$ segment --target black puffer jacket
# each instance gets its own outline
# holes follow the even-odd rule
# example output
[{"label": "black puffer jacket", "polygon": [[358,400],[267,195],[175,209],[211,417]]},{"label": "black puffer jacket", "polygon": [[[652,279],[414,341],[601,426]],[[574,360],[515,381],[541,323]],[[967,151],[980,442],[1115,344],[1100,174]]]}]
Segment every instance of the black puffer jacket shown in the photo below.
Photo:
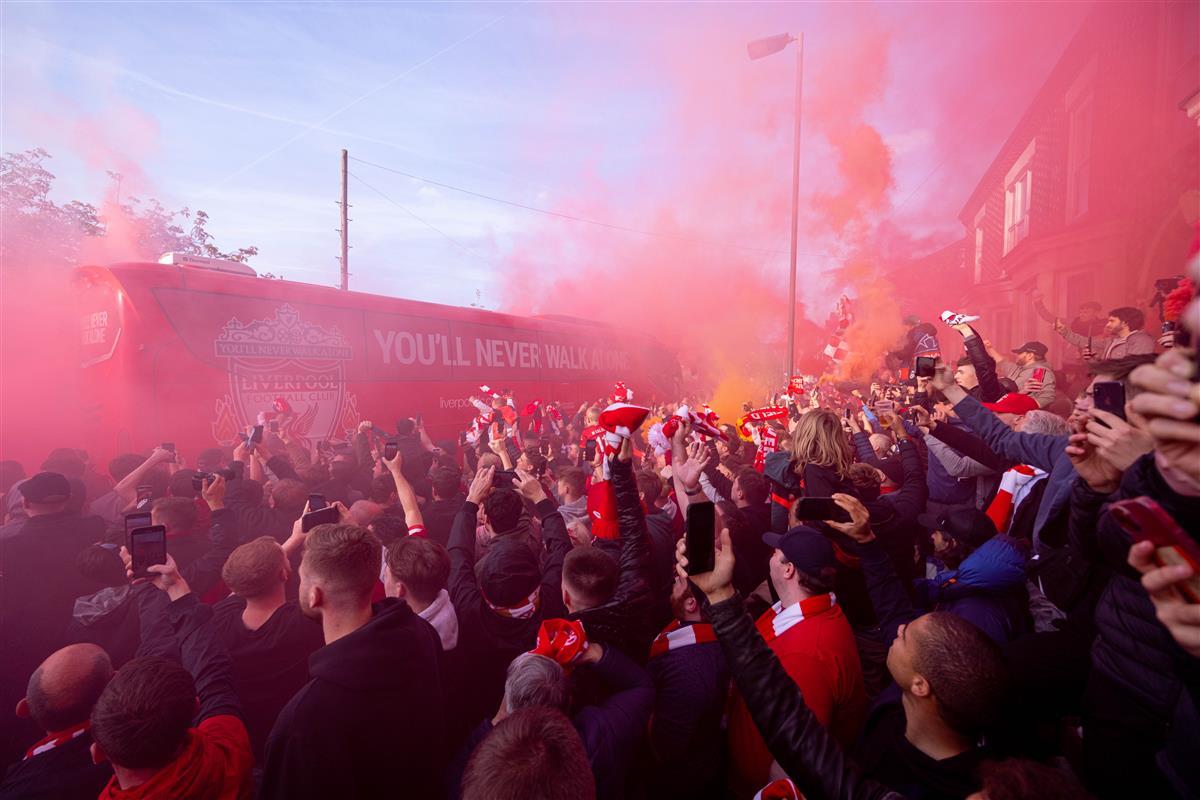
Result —
[{"label": "black puffer jacket", "polygon": [[969,393],[981,402],[994,402],[1000,399],[1005,393],[1000,384],[996,369],[996,362],[988,352],[981,337],[977,334],[964,338],[964,348],[975,369],[978,382],[977,386],[971,389]]},{"label": "black puffer jacket", "polygon": [[[1093,668],[1116,687],[1120,687],[1149,718],[1160,721],[1165,732],[1186,685],[1200,686],[1200,661],[1184,653],[1156,617],[1155,610],[1135,571],[1125,563],[1132,540],[1106,508],[1095,523],[1094,536],[1080,515],[1071,515],[1071,544],[1102,570],[1112,571],[1096,605],[1094,618],[1097,636],[1092,651]],[[1155,500],[1193,539],[1200,540],[1200,499],[1176,494],[1161,477],[1151,453],[1142,457],[1125,472],[1119,489],[1108,501],[1147,496]],[[1096,503],[1097,496],[1081,483],[1074,489],[1073,505]],[[1103,716],[1104,709],[1093,709]]]},{"label": "black puffer jacket", "polygon": [[653,601],[650,578],[650,549],[646,523],[630,461],[613,460],[611,467],[611,479],[616,497],[620,535],[619,574],[616,592],[608,602],[600,606],[571,614],[570,619],[583,621],[588,637],[615,646],[639,664],[645,663],[651,642],[656,634],[653,621]]},{"label": "black puffer jacket", "polygon": [[709,606],[709,615],[737,686],[772,755],[784,771],[807,796],[833,798],[840,800],[903,800],[902,796],[882,785],[866,779],[829,732],[805,705],[800,691],[756,629],[753,621],[743,608],[740,596],[735,595],[732,599]]}]

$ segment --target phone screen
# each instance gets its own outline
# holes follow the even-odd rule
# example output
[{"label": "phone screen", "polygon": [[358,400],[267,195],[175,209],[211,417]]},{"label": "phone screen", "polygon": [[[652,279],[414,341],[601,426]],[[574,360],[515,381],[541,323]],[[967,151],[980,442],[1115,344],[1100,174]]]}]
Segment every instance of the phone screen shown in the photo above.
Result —
[{"label": "phone screen", "polygon": [[261,443],[263,436],[263,425],[255,425],[250,436],[249,441],[255,444]]},{"label": "phone screen", "polygon": [[689,503],[687,508],[686,527],[687,573],[693,575],[712,571],[715,565],[715,547],[714,538],[716,521],[714,504],[709,501],[699,503]]},{"label": "phone screen", "polygon": [[161,444],[161,448],[170,452],[175,452],[175,443],[166,442]]},{"label": "phone screen", "polygon": [[916,358],[914,374],[918,377],[932,377],[935,371],[936,359],[929,357],[920,356]]},{"label": "phone screen", "polygon": [[130,534],[134,529],[148,527],[152,525],[152,515],[148,512],[133,512],[125,515],[125,531],[128,540]]},{"label": "phone screen", "polygon": [[398,452],[398,444],[395,440],[386,442],[384,447],[383,458],[389,461],[395,458]]},{"label": "phone screen", "polygon": [[851,518],[848,512],[837,504],[832,498],[824,498],[810,497],[798,499],[796,514],[798,520],[805,521],[823,521],[828,520],[842,522],[850,522]]},{"label": "phone screen", "polygon": [[314,494],[309,494],[308,501],[308,507],[310,512],[320,510],[326,508],[327,504],[326,497],[322,494]]},{"label": "phone screen", "polygon": [[135,508],[141,510],[148,507],[152,498],[152,486],[143,485],[137,488]]},{"label": "phone screen", "polygon": [[584,460],[587,464],[593,462],[595,458],[597,446],[596,439],[586,441],[584,452]]},{"label": "phone screen", "polygon": [[513,480],[517,478],[515,471],[500,470],[493,473],[493,488],[513,488]]},{"label": "phone screen", "polygon": [[1034,370],[1032,375],[1033,379],[1039,381],[1043,381],[1045,377],[1046,368],[1038,368]]},{"label": "phone screen", "polygon": [[1098,381],[1093,384],[1093,400],[1095,408],[1114,414],[1124,421],[1125,418],[1125,394],[1124,385],[1117,381]]},{"label": "phone screen", "polygon": [[148,575],[147,566],[166,563],[166,527],[160,525],[136,528],[129,531],[128,539],[134,577],[144,577]]},{"label": "phone screen", "polygon": [[302,532],[307,533],[313,528],[319,525],[337,523],[340,518],[339,509],[335,506],[327,506],[319,510],[313,511],[303,515],[301,527]]}]

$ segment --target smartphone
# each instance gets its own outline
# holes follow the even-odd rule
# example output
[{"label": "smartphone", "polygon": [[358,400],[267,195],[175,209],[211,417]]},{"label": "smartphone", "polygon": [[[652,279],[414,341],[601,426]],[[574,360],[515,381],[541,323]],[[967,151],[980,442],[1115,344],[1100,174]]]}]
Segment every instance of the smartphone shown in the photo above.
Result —
[{"label": "smartphone", "polygon": [[320,510],[326,508],[328,504],[324,495],[315,493],[308,496],[308,508],[310,512]]},{"label": "smartphone", "polygon": [[796,519],[803,521],[824,521],[851,522],[850,513],[838,505],[832,498],[812,497],[804,497],[797,500]]},{"label": "smartphone", "polygon": [[131,533],[135,529],[148,527],[152,525],[152,515],[148,512],[131,512],[125,516],[125,530],[127,542]]},{"label": "smartphone", "polygon": [[207,484],[211,483],[215,476],[214,474],[210,473],[199,472],[194,474],[191,480],[193,490],[202,492]]},{"label": "smartphone", "polygon": [[384,460],[389,461],[393,460],[396,456],[398,452],[398,442],[394,440],[390,440],[385,443],[384,447],[383,456]]},{"label": "smartphone", "polygon": [[497,470],[493,476],[493,488],[513,488],[513,480],[517,478],[515,471],[503,470]]},{"label": "smartphone", "polygon": [[715,544],[714,540],[716,519],[715,514],[716,509],[714,504],[710,502],[689,503],[687,507],[685,535],[688,564],[687,573],[692,575],[710,572],[715,568]]},{"label": "smartphone", "polygon": [[248,441],[254,444],[262,443],[264,426],[262,425],[255,425],[253,428]]},{"label": "smartphone", "polygon": [[1046,370],[1045,368],[1038,368],[1034,370],[1032,375],[1032,379],[1040,382],[1044,381]]},{"label": "smartphone", "polygon": [[936,359],[931,357],[918,356],[915,360],[914,376],[919,377],[931,377],[935,374]]},{"label": "smartphone", "polygon": [[423,419],[422,415],[418,414],[414,417],[415,425],[419,428],[423,427]]},{"label": "smartphone", "polygon": [[1200,547],[1159,504],[1149,497],[1138,497],[1112,503],[1109,507],[1114,516],[1135,541],[1151,541],[1155,546],[1155,562],[1160,566],[1189,565],[1195,574],[1183,584],[1177,585],[1181,593],[1189,603],[1200,604]]},{"label": "smartphone", "polygon": [[175,443],[165,442],[160,445],[161,449],[174,453],[176,450]]},{"label": "smartphone", "polygon": [[135,508],[140,510],[148,507],[152,498],[152,487],[147,485],[137,486]]},{"label": "smartphone", "polygon": [[153,525],[129,530],[127,545],[132,559],[132,569],[134,578],[148,576],[147,567],[153,565],[166,563],[166,527],[161,525]]},{"label": "smartphone", "polygon": [[1111,413],[1123,420],[1125,419],[1125,392],[1124,385],[1117,381],[1098,381],[1093,384],[1093,402],[1095,408]]},{"label": "smartphone", "polygon": [[324,524],[331,524],[339,522],[340,518],[339,509],[335,506],[327,506],[317,510],[304,514],[301,519],[301,528],[302,532],[306,533],[316,526]]},{"label": "smartphone", "polygon": [[596,439],[592,439],[585,442],[584,457],[584,463],[593,463],[595,459],[597,444]]},{"label": "smartphone", "polygon": [[276,434],[279,430],[279,424],[276,420],[271,420],[268,424],[268,430]]}]

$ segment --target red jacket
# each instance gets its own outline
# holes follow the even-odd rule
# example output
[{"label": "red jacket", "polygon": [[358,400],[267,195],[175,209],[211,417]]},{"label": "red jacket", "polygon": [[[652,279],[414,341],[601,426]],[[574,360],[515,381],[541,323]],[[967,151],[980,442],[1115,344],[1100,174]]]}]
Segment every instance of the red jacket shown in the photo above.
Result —
[{"label": "red jacket", "polygon": [[[806,706],[847,750],[857,738],[865,719],[868,705],[856,643],[852,630],[839,606],[834,603],[819,611],[805,613],[805,617],[769,643],[787,672],[800,689]],[[735,689],[731,704],[728,729],[732,780],[739,795],[744,790],[752,794],[767,783],[772,757],[739,693]],[[830,596],[821,595],[813,601]]]},{"label": "red jacket", "polygon": [[100,800],[140,800],[144,798],[188,798],[192,800],[248,800],[251,796],[250,776],[253,760],[248,734],[241,719],[230,715],[216,715],[203,720],[197,727],[189,730],[187,746],[180,755],[145,783],[127,790],[120,788],[115,775],[100,794]]}]

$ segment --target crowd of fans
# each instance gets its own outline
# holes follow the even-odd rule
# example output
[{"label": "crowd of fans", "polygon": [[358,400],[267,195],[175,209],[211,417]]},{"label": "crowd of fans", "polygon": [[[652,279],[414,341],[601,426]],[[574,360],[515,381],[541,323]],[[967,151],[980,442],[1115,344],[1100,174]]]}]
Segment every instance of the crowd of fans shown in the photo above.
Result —
[{"label": "crowd of fans", "polygon": [[[620,383],[612,397],[574,407],[529,403],[481,386],[476,419],[456,441],[434,442],[416,417],[387,432],[366,421],[342,449],[289,438],[286,424],[270,425],[262,441],[186,455],[169,446],[113,458],[104,475],[77,449],[54,449],[36,475],[2,462],[5,523],[0,529],[0,701],[17,710],[0,728],[0,798],[918,798],[1196,797],[1200,790],[1200,588],[1194,556],[1200,536],[1200,378],[1192,336],[1200,336],[1200,300],[1182,310],[1171,342],[1155,342],[1137,309],[1086,306],[1067,324],[1036,299],[1038,309],[1076,350],[1056,374],[1040,341],[1001,351],[984,338],[988,321],[947,311],[940,324],[917,322],[867,386],[797,376],[783,392],[747,406],[735,426],[695,403],[638,404]],[[127,514],[145,513],[165,530],[167,557],[136,578],[126,539]],[[338,522],[306,526],[319,496],[337,511]],[[688,550],[714,537],[712,564],[690,563]],[[955,364],[938,356],[957,335],[966,355]],[[1104,406],[1117,386],[1124,406]]]}]

